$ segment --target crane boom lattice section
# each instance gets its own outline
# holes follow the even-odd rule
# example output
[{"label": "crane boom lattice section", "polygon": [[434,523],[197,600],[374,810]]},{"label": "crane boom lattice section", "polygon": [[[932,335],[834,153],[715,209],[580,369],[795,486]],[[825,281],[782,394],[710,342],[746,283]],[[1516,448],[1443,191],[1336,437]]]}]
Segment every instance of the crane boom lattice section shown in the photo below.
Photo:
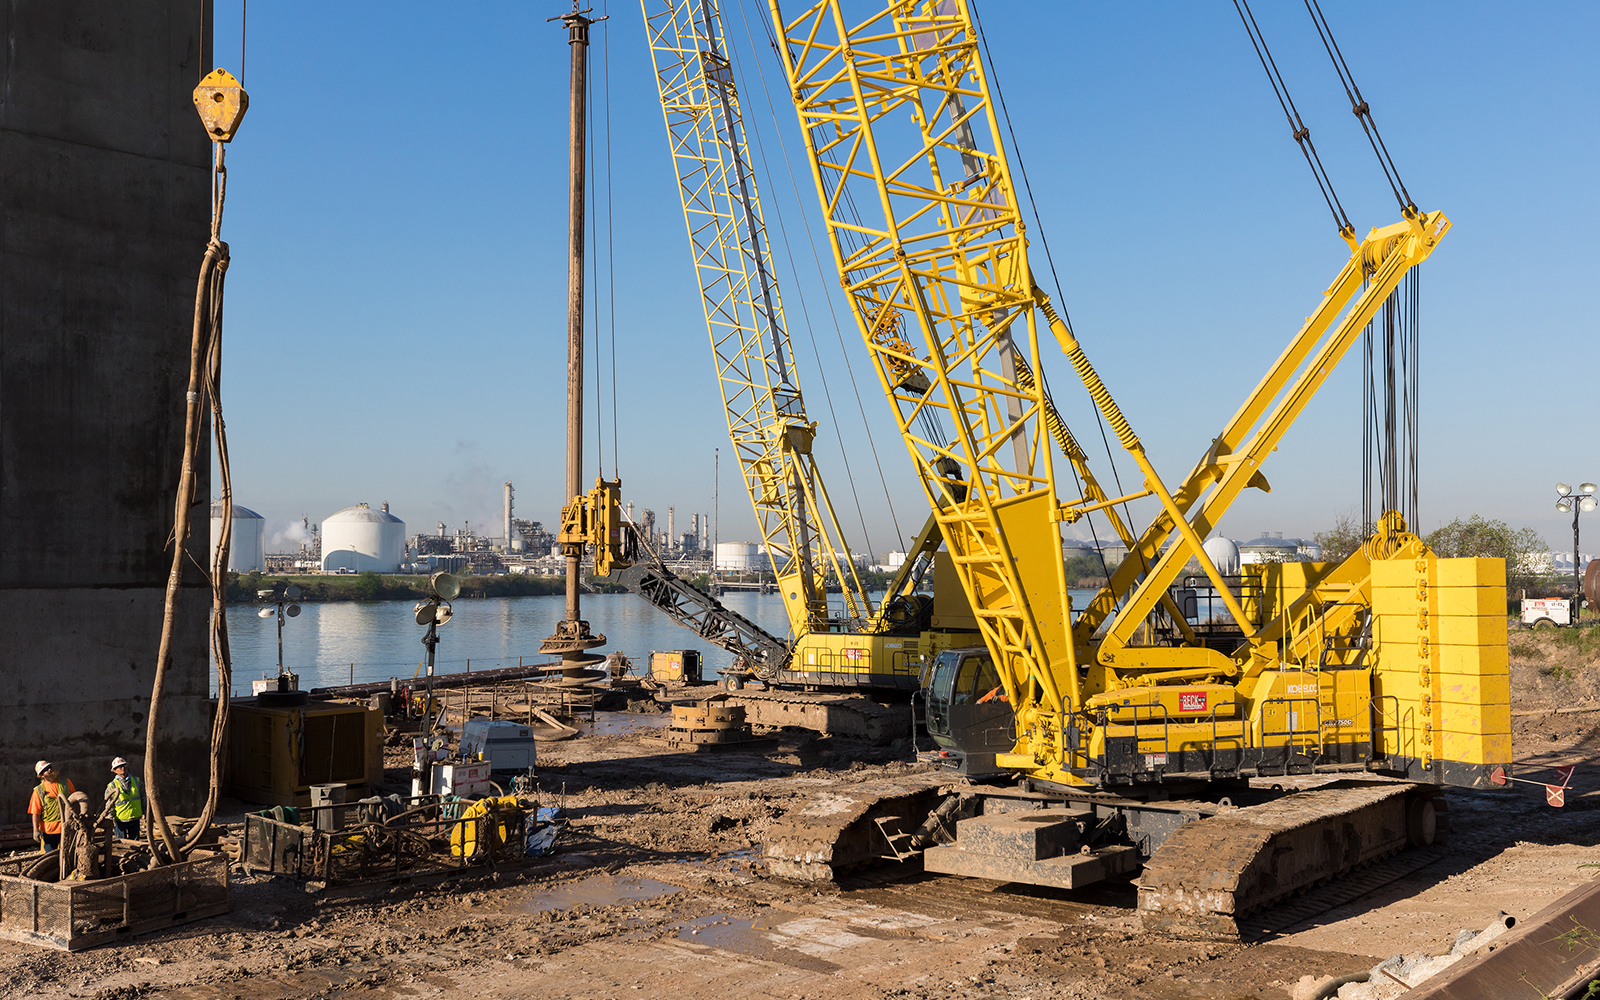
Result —
[{"label": "crane boom lattice section", "polygon": [[1043,698],[1058,705],[1063,696],[1048,665],[1070,666],[1073,654],[1065,626],[1070,612],[1054,513],[1056,492],[1042,381],[1024,373],[1040,371],[1035,299],[1023,227],[971,21],[961,1],[891,3],[863,20],[848,20],[839,2],[825,0],[786,20],[776,11],[782,52],[844,287],[989,648],[1007,663],[1000,674],[1014,703],[1030,676]]},{"label": "crane boom lattice section", "polygon": [[710,0],[641,0],[696,273],[731,439],[795,634],[825,626],[828,618],[826,587],[831,574],[842,586],[846,618],[860,622],[874,614],[811,452],[817,425],[807,419],[740,112],[736,86],[722,37],[720,12]]}]

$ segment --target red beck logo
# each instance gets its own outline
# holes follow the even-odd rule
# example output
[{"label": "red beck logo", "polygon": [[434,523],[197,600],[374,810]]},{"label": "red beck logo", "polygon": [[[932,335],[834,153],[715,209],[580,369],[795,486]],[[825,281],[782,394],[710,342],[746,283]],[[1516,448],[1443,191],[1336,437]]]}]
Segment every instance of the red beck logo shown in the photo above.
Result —
[{"label": "red beck logo", "polygon": [[1179,697],[1179,709],[1183,712],[1202,712],[1206,710],[1207,696],[1204,691],[1197,692],[1180,692]]}]

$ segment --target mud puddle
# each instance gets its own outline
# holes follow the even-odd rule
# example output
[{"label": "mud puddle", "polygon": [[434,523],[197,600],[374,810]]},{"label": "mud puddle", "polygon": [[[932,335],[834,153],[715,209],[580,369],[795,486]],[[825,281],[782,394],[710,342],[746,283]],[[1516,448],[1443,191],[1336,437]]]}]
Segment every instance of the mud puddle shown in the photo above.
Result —
[{"label": "mud puddle", "polygon": [[678,938],[682,941],[752,959],[776,963],[811,972],[830,973],[839,971],[843,966],[810,953],[809,942],[784,932],[785,926],[796,922],[788,913],[750,919],[736,919],[724,914],[714,914],[685,924],[679,931]]},{"label": "mud puddle", "polygon": [[604,906],[655,899],[676,894],[682,891],[679,887],[647,878],[596,875],[590,877],[539,889],[515,899],[507,899],[507,909],[513,912],[534,913],[565,909],[579,905]]}]

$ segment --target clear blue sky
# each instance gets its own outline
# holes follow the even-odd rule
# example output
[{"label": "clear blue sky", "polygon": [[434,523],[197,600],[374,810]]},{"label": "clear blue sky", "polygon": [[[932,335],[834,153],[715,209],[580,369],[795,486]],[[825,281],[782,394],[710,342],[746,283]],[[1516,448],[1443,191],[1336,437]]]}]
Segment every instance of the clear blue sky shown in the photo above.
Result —
[{"label": "clear blue sky", "polygon": [[[230,161],[225,387],[237,500],[267,517],[268,546],[305,512],[314,521],[353,503],[388,501],[414,532],[441,520],[498,534],[501,482],[516,482],[519,516],[554,522],[561,499],[565,329],[567,58],[562,2],[323,4],[279,0],[250,9],[244,82],[253,101]],[[1075,328],[1165,476],[1184,475],[1316,302],[1346,256],[1229,2],[1124,4],[981,0],[980,8]],[[1450,215],[1456,227],[1423,270],[1422,529],[1474,512],[1539,529],[1555,548],[1570,544],[1570,521],[1553,511],[1554,481],[1600,480],[1594,425],[1596,231],[1600,13],[1593,4],[1452,3],[1324,3],[1326,12],[1416,202]],[[721,540],[756,537],[731,461],[637,4],[596,0],[593,54],[599,229],[607,230],[604,127],[609,87],[618,449],[614,449],[607,244],[598,240],[601,405],[591,367],[587,469],[595,469],[598,440],[637,506],[698,512],[713,507],[713,449],[722,445]],[[747,110],[772,168],[759,176],[778,255],[778,269],[812,414],[850,442],[848,475],[835,444],[820,458],[857,549],[869,548],[854,512],[858,499],[873,552],[900,547],[861,417],[870,423],[902,533],[924,517],[909,465],[834,283],[820,276],[804,234],[807,224],[827,260],[806,173],[797,194],[778,157],[779,137],[798,153],[793,110],[768,111],[755,65],[777,81],[773,53],[751,46],[740,11],[765,17],[761,0],[724,0]],[[1246,493],[1222,524],[1230,536],[1309,535],[1359,505],[1359,360],[1352,355],[1265,467],[1273,494]],[[1301,5],[1263,1],[1256,13],[1357,230],[1396,221],[1398,212]],[[217,63],[238,71],[240,3],[218,0]],[[1058,401],[1084,437],[1098,437],[1079,392]],[[1053,382],[1061,398],[1076,386],[1062,363]],[[859,409],[841,354],[866,393]]]}]

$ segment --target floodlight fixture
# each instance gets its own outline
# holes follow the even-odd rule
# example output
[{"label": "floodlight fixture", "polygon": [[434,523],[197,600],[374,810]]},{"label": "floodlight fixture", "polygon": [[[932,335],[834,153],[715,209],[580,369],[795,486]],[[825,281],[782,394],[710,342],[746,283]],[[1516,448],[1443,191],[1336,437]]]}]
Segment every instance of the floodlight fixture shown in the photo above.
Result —
[{"label": "floodlight fixture", "polygon": [[1590,512],[1596,509],[1600,504],[1594,496],[1584,496],[1579,503],[1579,509],[1583,512]]},{"label": "floodlight fixture", "polygon": [[1586,494],[1595,494],[1600,488],[1595,483],[1587,482],[1580,485],[1579,492]]},{"label": "floodlight fixture", "polygon": [[1572,491],[1571,487],[1565,483],[1558,482],[1556,485],[1556,490],[1559,496],[1565,497],[1570,495]]},{"label": "floodlight fixture", "polygon": [[452,601],[459,595],[461,588],[460,579],[451,573],[440,571],[431,575],[429,581],[429,587],[438,598],[444,601]]},{"label": "floodlight fixture", "polygon": [[284,609],[287,616],[292,618],[300,615],[302,608],[297,604],[290,604]]},{"label": "floodlight fixture", "polygon": [[1556,503],[1556,511],[1563,513],[1567,513],[1573,511],[1573,504],[1571,498],[1563,498]]},{"label": "floodlight fixture", "polygon": [[292,601],[298,601],[302,595],[301,589],[296,585],[292,583],[287,586],[285,593],[286,600]]},{"label": "floodlight fixture", "polygon": [[265,619],[274,617],[276,613],[275,609],[270,606],[259,608],[257,613],[259,617]]}]

